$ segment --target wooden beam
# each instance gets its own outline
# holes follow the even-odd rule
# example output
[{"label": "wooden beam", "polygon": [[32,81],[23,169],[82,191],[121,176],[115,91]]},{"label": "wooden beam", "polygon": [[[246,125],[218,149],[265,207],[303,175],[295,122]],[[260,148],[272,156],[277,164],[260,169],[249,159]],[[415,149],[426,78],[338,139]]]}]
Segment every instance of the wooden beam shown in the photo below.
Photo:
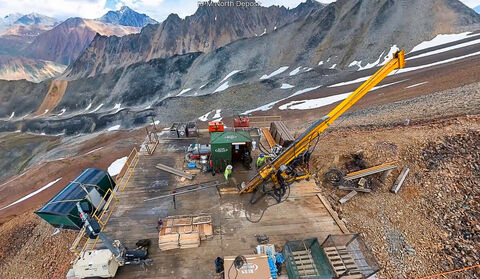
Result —
[{"label": "wooden beam", "polygon": [[409,172],[409,168],[408,167],[404,167],[401,172],[390,191],[396,194],[397,194],[404,182]]},{"label": "wooden beam", "polygon": [[339,200],[339,203],[342,204],[346,203],[348,201],[352,198],[357,194],[357,191],[353,190]]},{"label": "wooden beam", "polygon": [[394,161],[392,162],[386,163],[369,168],[354,172],[348,174],[343,178],[346,180],[352,180],[363,177],[367,176],[381,172],[396,168],[398,166],[394,165],[398,162]]},{"label": "wooden beam", "polygon": [[276,144],[275,143],[275,141],[270,133],[268,129],[262,129],[262,133],[263,133],[268,144],[272,149]]},{"label": "wooden beam", "polygon": [[187,178],[187,179],[192,180],[194,176],[183,171],[158,163],[155,167],[159,169],[173,174]]},{"label": "wooden beam", "polygon": [[366,188],[349,187],[345,186],[338,186],[338,189],[343,190],[353,191],[354,190],[358,192],[370,193],[373,190]]},{"label": "wooden beam", "polygon": [[326,199],[322,194],[318,193],[317,196],[320,200],[329,213],[336,223],[337,225],[344,234],[348,234],[350,233],[349,231],[342,220],[338,217],[338,215],[331,207],[329,203]]}]

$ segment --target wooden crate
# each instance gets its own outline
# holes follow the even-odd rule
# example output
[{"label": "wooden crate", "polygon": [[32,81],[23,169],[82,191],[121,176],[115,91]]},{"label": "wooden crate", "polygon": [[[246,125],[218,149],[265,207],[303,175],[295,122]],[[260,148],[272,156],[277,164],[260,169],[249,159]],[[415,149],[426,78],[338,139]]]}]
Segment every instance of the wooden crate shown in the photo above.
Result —
[{"label": "wooden crate", "polygon": [[200,237],[198,232],[194,233],[186,234],[180,234],[179,240],[179,244],[180,248],[184,249],[187,248],[195,248],[200,246]]},{"label": "wooden crate", "polygon": [[176,249],[180,247],[179,244],[179,239],[180,235],[178,234],[173,234],[161,235],[160,233],[159,238],[159,247],[161,251]]}]

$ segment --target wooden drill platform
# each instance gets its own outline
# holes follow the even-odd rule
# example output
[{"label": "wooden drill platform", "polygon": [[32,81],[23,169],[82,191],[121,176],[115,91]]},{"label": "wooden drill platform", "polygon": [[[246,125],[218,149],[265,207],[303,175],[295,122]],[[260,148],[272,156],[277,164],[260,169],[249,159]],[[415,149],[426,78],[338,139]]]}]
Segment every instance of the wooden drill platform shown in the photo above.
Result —
[{"label": "wooden drill platform", "polygon": [[[149,256],[155,263],[145,269],[141,266],[126,266],[119,269],[116,278],[216,278],[214,262],[216,257],[251,254],[257,243],[255,235],[268,235],[271,244],[275,244],[277,249],[281,249],[287,240],[316,237],[321,241],[331,234],[341,234],[342,232],[317,196],[316,184],[312,180],[292,184],[290,197],[283,203],[269,207],[259,223],[251,223],[245,217],[246,209],[251,219],[258,219],[263,209],[273,200],[263,201],[245,208],[251,194],[239,195],[235,184],[245,181],[255,174],[255,167],[247,171],[240,165],[234,165],[232,178],[228,185],[221,186],[219,193],[215,187],[175,197],[176,209],[174,209],[173,198],[167,198],[150,201],[145,200],[154,197],[170,193],[173,189],[193,183],[175,175],[159,170],[154,166],[160,163],[179,169],[184,166],[184,147],[189,145],[192,141],[160,141],[156,151],[151,155],[140,155],[140,161],[125,190],[117,194],[119,201],[105,230],[112,238],[120,240],[127,248],[134,248],[136,241],[147,238],[152,240]],[[157,221],[171,215],[207,215],[212,216],[213,238],[202,242],[198,248],[180,249],[160,251],[158,244]],[[217,179],[223,183],[224,175],[197,174],[193,182],[198,183]]]}]

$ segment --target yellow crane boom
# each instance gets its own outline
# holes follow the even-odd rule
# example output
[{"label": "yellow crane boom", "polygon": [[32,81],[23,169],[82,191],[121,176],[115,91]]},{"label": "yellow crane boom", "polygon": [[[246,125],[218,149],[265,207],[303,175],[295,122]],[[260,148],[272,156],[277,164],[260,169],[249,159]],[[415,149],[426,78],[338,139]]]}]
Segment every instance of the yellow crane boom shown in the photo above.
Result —
[{"label": "yellow crane boom", "polygon": [[395,53],[392,59],[383,66],[377,71],[365,82],[353,92],[327,115],[318,120],[303,133],[285,150],[271,162],[264,166],[259,171],[245,186],[240,189],[240,193],[247,193],[253,191],[265,181],[270,178],[276,181],[274,176],[281,167],[286,165],[309,149],[313,140],[339,117],[359,100],[375,86],[394,70],[404,68],[405,64],[405,51],[403,50]]}]

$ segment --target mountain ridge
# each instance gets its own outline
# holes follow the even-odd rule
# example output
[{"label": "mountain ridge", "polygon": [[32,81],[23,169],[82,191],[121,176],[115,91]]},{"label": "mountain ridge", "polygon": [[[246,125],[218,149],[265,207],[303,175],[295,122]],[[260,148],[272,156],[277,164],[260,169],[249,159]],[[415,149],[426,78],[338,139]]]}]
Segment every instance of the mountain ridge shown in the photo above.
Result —
[{"label": "mountain ridge", "polygon": [[164,58],[179,54],[194,52],[209,52],[234,41],[245,38],[259,36],[292,22],[324,7],[324,5],[314,1],[309,0],[292,9],[275,6],[254,8],[202,6],[192,15],[182,19],[177,14],[171,14],[160,24],[148,25],[137,35],[120,38],[108,38],[104,36],[96,36],[90,45],[74,64],[67,71],[69,76],[90,76],[142,61],[148,61],[155,58]]},{"label": "mountain ridge", "polygon": [[101,17],[97,19],[102,22],[116,24],[125,26],[142,27],[146,26],[148,24],[157,24],[158,22],[147,15],[142,13],[137,12],[127,6],[122,6],[119,10],[115,11],[109,11]]}]

